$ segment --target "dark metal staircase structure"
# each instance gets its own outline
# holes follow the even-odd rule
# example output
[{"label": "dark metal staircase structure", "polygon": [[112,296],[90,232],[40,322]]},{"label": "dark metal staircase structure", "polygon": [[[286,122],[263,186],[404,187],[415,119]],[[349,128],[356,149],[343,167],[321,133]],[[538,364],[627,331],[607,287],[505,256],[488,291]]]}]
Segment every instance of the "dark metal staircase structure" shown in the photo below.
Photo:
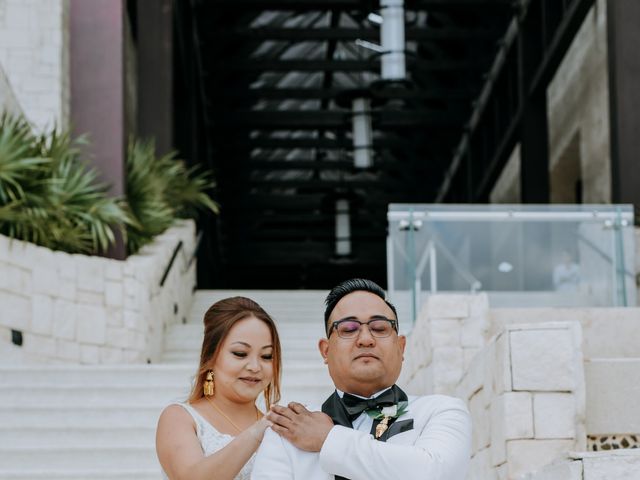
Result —
[{"label": "dark metal staircase structure", "polygon": [[[363,0],[193,0],[175,2],[176,52],[176,145],[189,159],[214,169],[217,181],[216,197],[222,207],[221,216],[200,222],[206,236],[199,255],[201,288],[327,288],[346,277],[365,276],[385,284],[386,211],[389,203],[418,202],[464,198],[469,187],[459,175],[470,170],[453,168],[463,139],[491,116],[501,113],[482,105],[481,118],[473,117],[483,92],[512,22],[524,15],[522,0],[409,0],[405,1],[407,81],[392,83],[380,81],[380,54],[362,45],[379,43],[380,29],[368,16],[379,11],[379,3]],[[367,168],[354,168],[351,99],[364,95],[372,101],[373,165]],[[351,254],[336,255],[336,200],[349,200]],[[508,118],[479,148],[487,156],[510,127]],[[547,0],[530,3],[553,4],[554,15],[570,12],[571,0]],[[443,190],[443,182],[448,174],[456,191]]]}]

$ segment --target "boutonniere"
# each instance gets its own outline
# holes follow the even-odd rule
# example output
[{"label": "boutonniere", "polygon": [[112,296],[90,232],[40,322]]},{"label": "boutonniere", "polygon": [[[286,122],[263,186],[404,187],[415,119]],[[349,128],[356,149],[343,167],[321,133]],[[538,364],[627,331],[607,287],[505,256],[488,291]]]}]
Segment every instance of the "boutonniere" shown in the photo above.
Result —
[{"label": "boutonniere", "polygon": [[406,412],[408,405],[408,401],[402,401],[395,405],[384,407],[380,410],[375,409],[365,411],[373,420],[380,420],[380,423],[376,426],[375,433],[375,438],[379,439],[388,428],[389,420],[398,418]]}]

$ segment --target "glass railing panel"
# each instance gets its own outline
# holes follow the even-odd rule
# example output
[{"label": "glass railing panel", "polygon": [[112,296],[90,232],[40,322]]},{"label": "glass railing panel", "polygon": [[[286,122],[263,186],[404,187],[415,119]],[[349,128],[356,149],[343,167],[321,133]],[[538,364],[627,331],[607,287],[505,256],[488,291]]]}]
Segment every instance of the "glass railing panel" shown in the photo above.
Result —
[{"label": "glass railing panel", "polygon": [[388,286],[391,297],[396,297],[411,318],[415,318],[424,296],[430,292],[454,292],[487,291],[493,306],[635,306],[633,211],[629,205],[430,205],[422,204],[404,205],[394,204],[389,207],[388,266]]}]

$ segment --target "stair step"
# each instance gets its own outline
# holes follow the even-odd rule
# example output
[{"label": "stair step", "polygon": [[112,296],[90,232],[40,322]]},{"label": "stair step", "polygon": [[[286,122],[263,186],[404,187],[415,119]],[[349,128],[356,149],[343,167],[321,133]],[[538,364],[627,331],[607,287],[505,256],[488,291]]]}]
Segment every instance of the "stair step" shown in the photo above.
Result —
[{"label": "stair step", "polygon": [[186,383],[195,372],[190,367],[181,365],[143,365],[80,365],[32,366],[0,367],[0,384],[24,385],[33,386],[53,385],[69,383],[76,384],[84,384],[93,388],[100,385],[111,384],[141,385],[154,384],[164,385],[169,384],[180,386]]},{"label": "stair step", "polygon": [[[51,406],[79,405],[94,406],[109,406],[122,404],[142,406],[161,405],[176,401],[182,401],[188,396],[190,389],[190,383],[183,378],[181,387],[175,384],[153,385],[114,385],[106,384],[93,389],[85,384],[62,384],[46,386],[46,405]],[[33,386],[2,384],[0,388],[0,403],[3,407],[22,406],[26,407],[42,405],[43,401],[41,396],[32,395]]]},{"label": "stair step", "polygon": [[32,428],[42,426],[49,428],[66,428],[81,425],[94,428],[110,428],[118,426],[130,428],[135,427],[149,428],[155,426],[165,403],[156,405],[142,407],[137,405],[103,406],[26,406],[10,407],[0,406],[0,425],[10,428]]},{"label": "stair step", "polygon": [[155,468],[139,469],[141,468],[129,469],[115,469],[111,468],[89,469],[62,469],[36,468],[29,467],[17,469],[10,469],[0,468],[0,480],[110,480],[161,480],[160,466]]},{"label": "stair step", "polygon": [[6,447],[0,450],[0,465],[5,469],[18,469],[27,465],[38,468],[65,469],[109,468],[116,464],[121,469],[148,469],[159,468],[155,448],[124,445],[120,447],[99,449],[91,447],[78,447],[74,448],[64,447],[49,448],[21,447]]},{"label": "stair step", "polygon": [[49,448],[64,445],[69,448],[84,447],[102,448],[117,447],[125,444],[137,447],[153,447],[155,442],[155,426],[146,428],[139,427],[135,428],[130,427],[108,428],[93,428],[80,425],[61,429],[42,426],[29,428],[19,427],[0,427],[0,444],[15,447]]}]

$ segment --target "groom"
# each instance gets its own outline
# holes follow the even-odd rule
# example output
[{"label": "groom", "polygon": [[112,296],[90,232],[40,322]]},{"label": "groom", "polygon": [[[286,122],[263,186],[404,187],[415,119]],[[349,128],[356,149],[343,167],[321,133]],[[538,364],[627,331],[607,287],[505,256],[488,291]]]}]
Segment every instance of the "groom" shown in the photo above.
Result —
[{"label": "groom", "polygon": [[344,282],[334,288],[326,298],[325,325],[327,337],[319,340],[319,348],[337,390],[323,403],[321,412],[308,410],[300,404],[293,402],[287,407],[274,406],[267,417],[274,424],[266,433],[255,460],[252,479],[284,479],[325,480],[329,479],[372,480],[385,479],[464,480],[469,462],[471,430],[470,415],[461,400],[439,395],[418,397],[406,395],[395,383],[400,373],[406,339],[398,333],[398,323],[395,308],[385,298],[384,291],[371,280],[353,279]]}]

